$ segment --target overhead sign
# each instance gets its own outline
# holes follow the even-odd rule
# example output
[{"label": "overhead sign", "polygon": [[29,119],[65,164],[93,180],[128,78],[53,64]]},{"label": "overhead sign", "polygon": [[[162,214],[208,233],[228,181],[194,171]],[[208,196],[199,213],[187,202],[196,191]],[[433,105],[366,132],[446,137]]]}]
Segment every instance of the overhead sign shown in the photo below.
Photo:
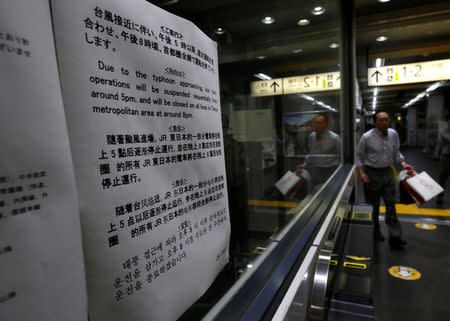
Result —
[{"label": "overhead sign", "polygon": [[260,81],[251,82],[251,96],[255,97],[298,93],[336,90],[340,90],[340,72],[331,72],[327,73],[304,75]]},{"label": "overhead sign", "polygon": [[410,267],[402,266],[391,266],[393,267],[389,268],[389,273],[393,276],[400,279],[407,280],[417,280],[421,278],[421,273],[418,271]]},{"label": "overhead sign", "polygon": [[329,72],[331,73],[326,73],[307,75],[298,76],[283,78],[283,88],[284,94],[298,93],[307,92],[315,92],[320,91],[335,90],[340,89],[340,72]]},{"label": "overhead sign", "polygon": [[251,95],[254,96],[264,96],[279,95],[283,94],[283,90],[282,86],[283,82],[281,77],[276,79],[266,80],[260,81],[256,81],[251,83]]},{"label": "overhead sign", "polygon": [[380,67],[368,68],[368,86],[380,86],[404,84],[411,83],[426,82],[450,79],[450,59],[446,59],[444,60],[439,60],[406,64],[386,66]]}]

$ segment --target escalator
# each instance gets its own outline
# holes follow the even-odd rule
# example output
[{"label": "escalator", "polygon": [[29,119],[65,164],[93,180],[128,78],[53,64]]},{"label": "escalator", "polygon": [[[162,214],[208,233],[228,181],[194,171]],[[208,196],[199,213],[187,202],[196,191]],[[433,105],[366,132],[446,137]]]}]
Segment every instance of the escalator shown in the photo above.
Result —
[{"label": "escalator", "polygon": [[[294,278],[292,285],[297,287],[295,294],[283,301],[280,305],[272,320],[312,320],[335,321],[363,321],[374,320],[372,273],[373,259],[373,236],[372,210],[369,205],[351,204],[347,202],[352,189],[348,187],[345,191],[341,201],[335,211],[329,213],[330,219],[324,221],[321,231],[317,234],[310,251],[315,247],[314,258],[303,267],[298,274],[300,281]],[[287,291],[286,297],[289,296],[291,289]]]}]

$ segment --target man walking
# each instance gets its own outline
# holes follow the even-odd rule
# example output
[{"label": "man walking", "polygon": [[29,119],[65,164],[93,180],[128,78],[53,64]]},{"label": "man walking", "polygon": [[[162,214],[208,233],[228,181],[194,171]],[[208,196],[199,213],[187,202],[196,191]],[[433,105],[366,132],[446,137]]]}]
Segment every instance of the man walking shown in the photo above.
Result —
[{"label": "man walking", "polygon": [[394,174],[391,165],[395,162],[399,163],[406,170],[413,170],[413,166],[407,164],[404,157],[399,150],[400,145],[398,133],[393,129],[389,128],[390,124],[390,120],[387,112],[378,112],[374,117],[374,128],[363,134],[357,149],[357,168],[360,178],[364,184],[365,201],[373,206],[374,224],[374,240],[384,241],[384,237],[380,231],[379,214],[380,197],[383,197],[386,208],[385,220],[389,231],[389,244],[393,247],[401,248],[407,243],[401,238],[402,234],[400,223],[398,219],[395,207],[395,189]]}]

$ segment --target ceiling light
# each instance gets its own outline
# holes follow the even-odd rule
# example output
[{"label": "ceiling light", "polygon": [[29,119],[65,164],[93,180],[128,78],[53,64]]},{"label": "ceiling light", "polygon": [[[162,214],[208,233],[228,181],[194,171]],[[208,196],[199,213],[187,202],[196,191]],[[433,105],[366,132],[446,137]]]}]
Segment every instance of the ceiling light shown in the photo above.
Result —
[{"label": "ceiling light", "polygon": [[313,101],[316,100],[312,97],[308,95],[302,94],[301,93],[301,97],[309,101]]},{"label": "ceiling light", "polygon": [[437,82],[435,83],[429,87],[427,88],[426,92],[428,92],[428,93],[433,91],[439,87],[441,86],[441,82]]},{"label": "ceiling light", "polygon": [[269,76],[263,73],[257,73],[259,74],[255,74],[254,76],[259,79],[264,80],[269,80],[273,79]]},{"label": "ceiling light", "polygon": [[378,87],[375,87],[373,94],[373,96],[376,96],[374,97],[378,96]]},{"label": "ceiling light", "polygon": [[378,68],[384,65],[384,59],[380,58],[376,58],[375,62],[375,66]]},{"label": "ceiling light", "polygon": [[334,49],[339,47],[339,44],[335,43],[333,43],[329,45],[329,47]]},{"label": "ceiling light", "polygon": [[258,56],[255,58],[259,59],[263,59],[266,57],[264,56]]},{"label": "ceiling light", "polygon": [[299,53],[303,51],[301,48],[299,48],[292,51],[294,53]]},{"label": "ceiling light", "polygon": [[381,42],[385,41],[389,38],[385,36],[381,36],[377,38],[376,37],[376,41]]},{"label": "ceiling light", "polygon": [[324,13],[325,12],[325,8],[321,6],[316,6],[316,8],[315,6],[311,12],[312,14],[316,15],[320,15]]},{"label": "ceiling light", "polygon": [[221,27],[218,27],[214,29],[214,32],[217,34],[223,34],[225,33],[225,29]]},{"label": "ceiling light", "polygon": [[438,82],[437,82],[428,87],[426,91],[419,93],[415,98],[411,99],[408,103],[404,104],[401,108],[406,108],[415,103],[421,99],[426,96],[428,97],[430,92],[434,91],[445,83],[445,81],[440,81]]},{"label": "ceiling light", "polygon": [[276,20],[273,17],[267,16],[262,19],[262,23],[267,24],[271,24]]},{"label": "ceiling light", "polygon": [[310,24],[310,20],[306,19],[300,19],[297,23],[298,25],[303,26]]},{"label": "ceiling light", "polygon": [[389,0],[378,0],[378,2],[384,3],[389,2],[391,1]]},{"label": "ceiling light", "polygon": [[176,0],[166,0],[168,1],[164,1],[158,5],[162,6],[166,6],[178,3],[180,1]]}]

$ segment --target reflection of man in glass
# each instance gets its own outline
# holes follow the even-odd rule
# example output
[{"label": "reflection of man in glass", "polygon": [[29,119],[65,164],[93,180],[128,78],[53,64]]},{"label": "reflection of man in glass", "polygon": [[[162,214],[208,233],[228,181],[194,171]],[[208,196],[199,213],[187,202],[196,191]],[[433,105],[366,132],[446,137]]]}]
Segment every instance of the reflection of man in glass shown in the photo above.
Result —
[{"label": "reflection of man in glass", "polygon": [[[450,113],[446,118],[448,126],[441,130],[439,134],[441,139],[442,149],[440,159],[440,168],[438,181],[441,186],[445,189],[445,185],[450,172]],[[444,192],[438,195],[437,204],[443,204]]]},{"label": "reflection of man in glass", "polygon": [[324,114],[319,114],[314,118],[313,125],[314,131],[308,136],[308,153],[304,162],[297,167],[297,173],[299,173],[305,166],[311,175],[314,185],[322,184],[328,179],[338,166],[340,164],[341,142],[339,135],[328,129],[330,121],[328,115]]}]

